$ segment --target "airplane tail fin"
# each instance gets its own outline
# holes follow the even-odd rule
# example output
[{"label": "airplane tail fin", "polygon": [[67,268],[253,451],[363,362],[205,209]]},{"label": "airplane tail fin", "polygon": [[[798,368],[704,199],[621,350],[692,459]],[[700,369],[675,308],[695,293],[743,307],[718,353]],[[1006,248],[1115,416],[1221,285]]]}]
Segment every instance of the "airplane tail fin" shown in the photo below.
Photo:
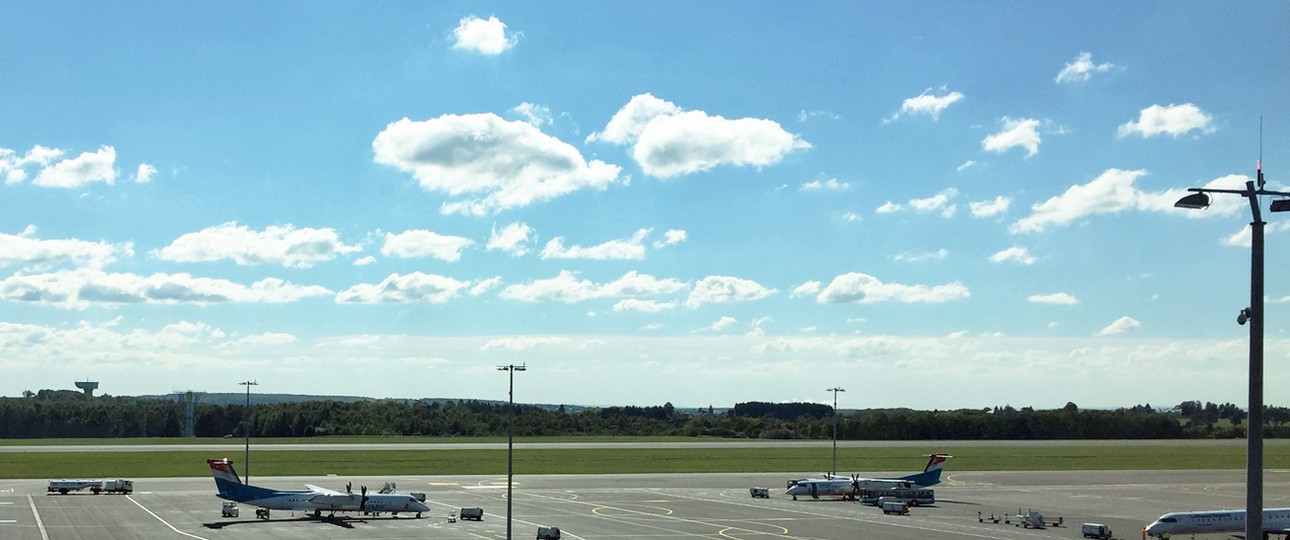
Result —
[{"label": "airplane tail fin", "polygon": [[923,472],[901,478],[919,486],[929,486],[934,485],[940,482],[941,474],[946,460],[952,456],[945,454],[930,454],[928,462]]},{"label": "airplane tail fin", "polygon": [[232,461],[227,458],[221,459],[208,459],[207,461],[215,481],[219,495],[226,498],[231,496],[238,491],[243,484],[233,467]]}]

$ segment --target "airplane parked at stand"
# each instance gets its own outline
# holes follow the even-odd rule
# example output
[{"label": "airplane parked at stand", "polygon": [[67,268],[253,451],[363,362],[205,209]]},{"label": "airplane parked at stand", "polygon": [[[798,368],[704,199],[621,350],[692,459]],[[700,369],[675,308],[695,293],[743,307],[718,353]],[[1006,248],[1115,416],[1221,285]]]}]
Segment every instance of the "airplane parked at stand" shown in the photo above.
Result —
[{"label": "airplane parked at stand", "polygon": [[[234,470],[231,459],[207,459],[217,487],[217,496],[222,499],[256,506],[263,509],[301,511],[316,519],[335,520],[334,512],[360,512],[376,514],[387,512],[396,515],[400,512],[415,513],[417,518],[430,510],[427,505],[410,494],[384,493],[368,495],[366,486],[361,487],[360,493],[342,492],[307,484],[309,491],[286,491],[263,488],[243,483]],[[268,512],[257,512],[257,517],[268,518]],[[321,513],[325,511],[329,513],[325,518]]]},{"label": "airplane parked at stand", "polygon": [[[1144,535],[1168,540],[1171,536],[1181,534],[1192,535],[1199,534],[1244,533],[1246,525],[1246,512],[1242,510],[1217,510],[1213,511],[1175,512],[1162,515],[1144,529]],[[1265,539],[1270,535],[1282,535],[1290,539],[1290,508],[1272,508],[1263,510],[1263,529]]]},{"label": "airplane parked at stand", "polygon": [[850,476],[826,474],[821,478],[811,478],[789,481],[786,495],[792,496],[794,500],[800,495],[818,499],[822,496],[839,496],[845,498],[853,498],[860,490],[871,489],[919,488],[931,486],[939,483],[944,463],[950,456],[946,454],[931,454],[923,472],[897,478],[862,478],[858,474]]}]

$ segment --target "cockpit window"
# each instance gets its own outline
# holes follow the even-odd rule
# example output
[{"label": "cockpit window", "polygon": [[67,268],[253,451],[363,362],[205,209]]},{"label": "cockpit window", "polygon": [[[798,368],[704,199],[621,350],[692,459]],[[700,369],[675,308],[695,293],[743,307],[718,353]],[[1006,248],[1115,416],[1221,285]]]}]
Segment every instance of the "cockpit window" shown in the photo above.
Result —
[{"label": "cockpit window", "polygon": [[1177,518],[1169,517],[1165,518],[1161,518],[1163,519],[1159,520],[1163,523],[1175,523],[1177,522]]}]

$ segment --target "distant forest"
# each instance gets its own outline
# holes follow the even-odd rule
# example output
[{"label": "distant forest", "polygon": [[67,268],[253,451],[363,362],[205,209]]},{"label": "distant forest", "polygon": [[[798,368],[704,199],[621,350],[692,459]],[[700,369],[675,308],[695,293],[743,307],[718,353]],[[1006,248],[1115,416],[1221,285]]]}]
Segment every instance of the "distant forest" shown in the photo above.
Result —
[{"label": "distant forest", "polygon": [[[774,439],[830,439],[835,421],[840,440],[954,440],[1243,438],[1245,411],[1235,405],[1187,401],[1163,411],[1148,404],[1115,410],[1080,410],[1073,402],[1056,410],[1004,407],[939,411],[892,409],[843,411],[834,418],[831,406],[807,403],[740,403],[727,410],[678,410],[670,404],[646,407],[582,407],[515,405],[514,433],[518,436],[675,436]],[[507,434],[507,404],[472,400],[323,400],[251,404],[198,404],[195,415],[195,434],[199,437],[243,436],[246,423],[253,437],[311,437],[336,435],[481,437]],[[25,392],[23,398],[0,398],[0,438],[103,438],[180,436],[183,422],[181,405],[173,399],[104,396],[90,397],[69,389]],[[1290,437],[1290,408],[1268,406],[1265,413],[1267,437]]]}]

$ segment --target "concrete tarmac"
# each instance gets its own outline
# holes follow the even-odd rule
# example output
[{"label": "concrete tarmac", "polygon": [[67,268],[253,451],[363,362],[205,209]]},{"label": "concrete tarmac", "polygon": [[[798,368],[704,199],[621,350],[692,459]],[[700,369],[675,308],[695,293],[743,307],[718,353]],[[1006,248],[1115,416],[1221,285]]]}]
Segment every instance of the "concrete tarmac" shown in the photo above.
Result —
[{"label": "concrete tarmac", "polygon": [[[1110,524],[1117,538],[1140,538],[1142,526],[1167,511],[1244,507],[1244,471],[953,472],[951,464],[936,491],[937,505],[912,509],[908,516],[884,515],[877,508],[838,500],[795,500],[783,495],[786,480],[802,474],[516,475],[512,538],[533,538],[539,525],[559,526],[569,539],[613,539],[618,538],[764,540],[985,538],[1023,540],[1081,537],[1079,527],[1083,521]],[[3,540],[346,538],[379,539],[506,539],[505,476],[411,476],[407,477],[253,477],[251,484],[278,489],[303,489],[306,482],[341,490],[347,482],[376,489],[388,481],[396,482],[400,491],[425,491],[432,512],[419,519],[408,515],[355,516],[333,523],[306,519],[302,513],[274,511],[269,521],[255,519],[253,507],[241,506],[241,518],[222,518],[212,478],[136,479],[134,495],[45,494],[47,480],[0,480],[0,536]],[[1267,471],[1265,497],[1267,506],[1290,506],[1290,471]],[[1050,523],[1060,518],[1064,525],[1041,530],[1018,528],[1014,514],[1031,509],[1041,512]],[[480,506],[486,511],[482,521],[448,521],[448,516],[464,506]],[[771,488],[771,499],[751,499],[747,490],[753,485]],[[990,515],[1013,521],[993,523]]]}]

